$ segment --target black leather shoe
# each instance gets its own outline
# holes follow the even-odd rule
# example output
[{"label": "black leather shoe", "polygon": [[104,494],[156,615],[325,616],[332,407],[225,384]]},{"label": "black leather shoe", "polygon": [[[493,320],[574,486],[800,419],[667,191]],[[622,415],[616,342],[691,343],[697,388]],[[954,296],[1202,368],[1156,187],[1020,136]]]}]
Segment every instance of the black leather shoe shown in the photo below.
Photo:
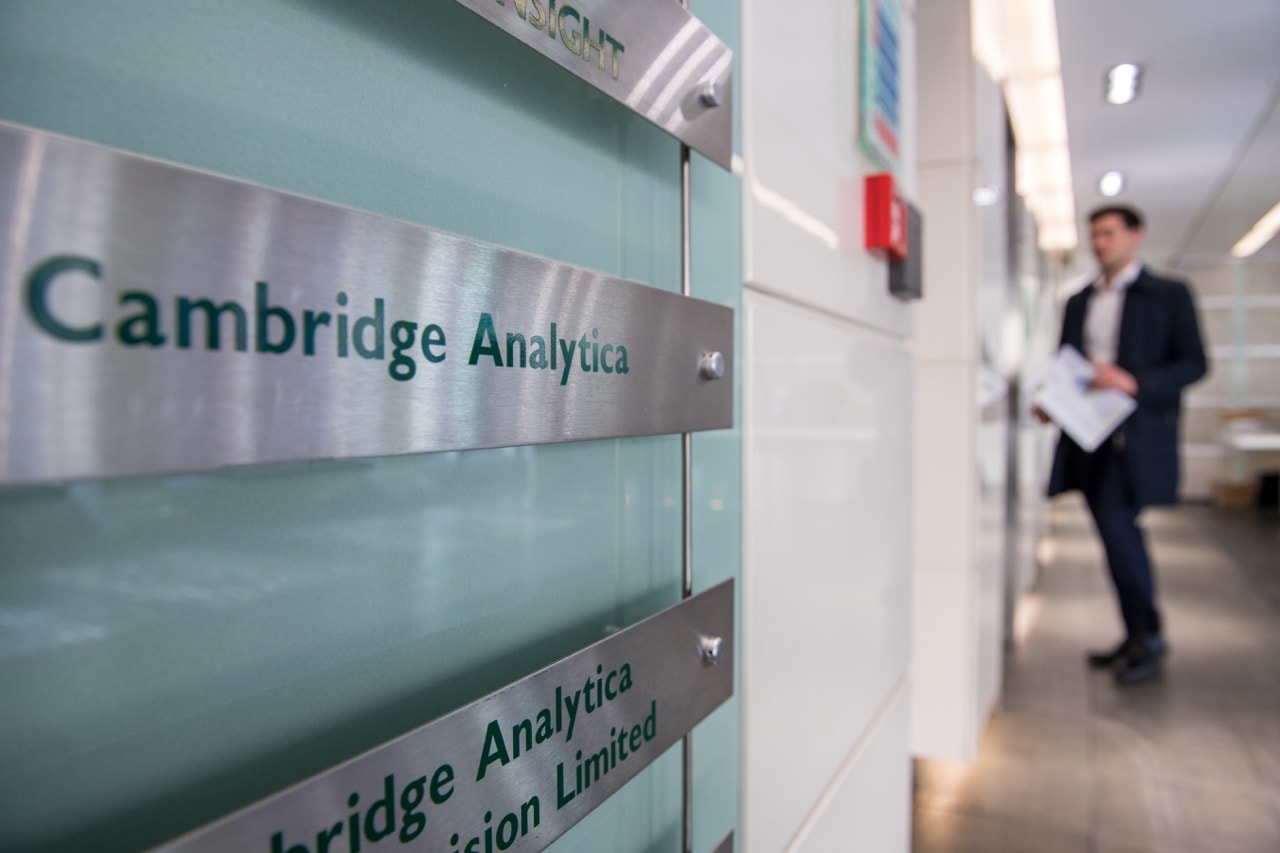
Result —
[{"label": "black leather shoe", "polygon": [[1110,668],[1124,657],[1129,647],[1129,640],[1124,640],[1113,649],[1102,651],[1090,651],[1087,656],[1087,661],[1090,668],[1099,669]]},{"label": "black leather shoe", "polygon": [[[1131,640],[1126,639],[1114,648],[1098,652],[1089,652],[1087,659],[1092,670],[1107,670],[1124,660],[1129,654]],[[1165,639],[1159,634],[1152,634],[1143,641],[1147,651],[1157,658],[1164,657],[1166,652]]]},{"label": "black leather shoe", "polygon": [[1127,643],[1125,651],[1115,667],[1115,679],[1119,685],[1130,685],[1150,680],[1159,676],[1162,670],[1161,661],[1167,650],[1161,636],[1153,635],[1142,638],[1136,638]]}]

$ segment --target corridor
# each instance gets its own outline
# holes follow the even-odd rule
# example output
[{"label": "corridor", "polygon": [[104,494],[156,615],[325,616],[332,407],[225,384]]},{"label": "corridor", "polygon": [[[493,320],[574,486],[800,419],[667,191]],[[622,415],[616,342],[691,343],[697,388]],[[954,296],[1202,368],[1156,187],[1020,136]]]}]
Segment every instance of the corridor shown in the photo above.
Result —
[{"label": "corridor", "polygon": [[1017,645],[1006,656],[1003,693],[971,765],[918,759],[915,764],[914,849],[919,853],[974,851],[1039,851],[1043,853],[1183,853],[1262,853],[1280,850],[1280,516],[1222,512],[1200,505],[1149,513],[1147,519],[1171,652],[1161,681],[1118,689],[1108,673],[1087,670],[1083,660],[1085,649],[1112,645],[1119,631],[1097,544],[1082,505],[1068,499],[1052,510],[1053,547],[1034,592],[1023,601],[1016,623]]}]

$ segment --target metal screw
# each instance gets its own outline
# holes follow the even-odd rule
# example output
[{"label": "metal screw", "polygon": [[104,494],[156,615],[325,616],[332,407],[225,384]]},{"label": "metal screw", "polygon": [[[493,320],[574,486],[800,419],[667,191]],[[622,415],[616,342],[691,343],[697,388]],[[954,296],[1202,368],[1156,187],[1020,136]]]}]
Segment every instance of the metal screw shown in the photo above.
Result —
[{"label": "metal screw", "polygon": [[709,380],[717,380],[723,378],[725,374],[725,359],[722,353],[718,351],[704,353],[699,361],[699,371],[702,377]]},{"label": "metal screw", "polygon": [[700,642],[702,659],[705,665],[718,665],[721,659],[723,648],[723,639],[720,637],[702,637]]},{"label": "metal screw", "polygon": [[716,81],[712,80],[707,80],[700,83],[697,90],[699,99],[703,105],[709,108],[719,107],[722,103],[721,90]]}]

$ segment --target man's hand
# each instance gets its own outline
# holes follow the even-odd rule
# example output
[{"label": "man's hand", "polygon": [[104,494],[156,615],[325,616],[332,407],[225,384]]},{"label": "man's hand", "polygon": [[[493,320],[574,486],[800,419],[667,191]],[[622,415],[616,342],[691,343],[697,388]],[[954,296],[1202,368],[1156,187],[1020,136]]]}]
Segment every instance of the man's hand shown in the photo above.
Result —
[{"label": "man's hand", "polygon": [[1090,384],[1091,388],[1099,390],[1118,390],[1136,398],[1138,391],[1138,386],[1135,377],[1127,371],[1113,364],[1102,362],[1093,362],[1097,371]]}]

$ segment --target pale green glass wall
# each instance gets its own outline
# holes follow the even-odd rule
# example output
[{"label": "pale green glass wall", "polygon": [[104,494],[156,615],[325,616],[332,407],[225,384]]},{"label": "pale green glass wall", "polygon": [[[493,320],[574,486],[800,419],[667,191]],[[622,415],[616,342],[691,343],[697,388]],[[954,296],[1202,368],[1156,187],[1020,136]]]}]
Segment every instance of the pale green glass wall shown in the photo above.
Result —
[{"label": "pale green glass wall", "polygon": [[[678,436],[247,469],[0,491],[0,849],[133,849],[160,842],[358,753],[677,601],[680,587],[680,457]],[[674,290],[679,288],[678,147],[674,141],[450,1],[228,0],[41,1],[0,4],[0,119],[135,151],[535,253]],[[680,841],[680,760],[673,749],[559,842],[556,850],[675,851]],[[695,563],[698,588],[738,574],[740,563],[740,435],[731,429],[695,441]],[[738,307],[740,286],[740,190],[737,178],[699,160],[693,169],[696,294]],[[708,849],[737,819],[739,710],[735,699],[699,728],[695,741],[695,849]],[[732,47],[738,42],[736,3],[698,11]]]}]

